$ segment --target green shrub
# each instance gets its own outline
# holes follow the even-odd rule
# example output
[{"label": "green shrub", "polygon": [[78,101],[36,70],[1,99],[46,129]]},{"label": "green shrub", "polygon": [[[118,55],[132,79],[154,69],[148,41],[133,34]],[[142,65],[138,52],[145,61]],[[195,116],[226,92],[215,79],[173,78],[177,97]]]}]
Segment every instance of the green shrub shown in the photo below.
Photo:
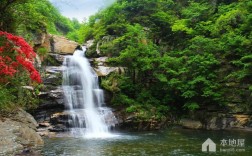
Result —
[{"label": "green shrub", "polygon": [[16,99],[16,98],[9,89],[5,88],[4,86],[0,85],[0,112],[7,111],[11,111],[14,107],[15,109],[15,104],[13,103]]},{"label": "green shrub", "polygon": [[37,49],[37,54],[40,56],[47,56],[48,55],[48,51],[45,47],[41,47]]}]

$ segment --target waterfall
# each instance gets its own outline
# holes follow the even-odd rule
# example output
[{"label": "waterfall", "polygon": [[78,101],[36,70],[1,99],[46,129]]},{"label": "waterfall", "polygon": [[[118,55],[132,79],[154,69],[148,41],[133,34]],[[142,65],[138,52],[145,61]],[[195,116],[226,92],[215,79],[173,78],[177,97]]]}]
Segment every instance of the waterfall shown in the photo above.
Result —
[{"label": "waterfall", "polygon": [[66,112],[69,113],[69,127],[71,127],[71,132],[75,137],[80,135],[84,137],[99,138],[112,136],[109,131],[111,127],[115,126],[117,121],[113,113],[109,107],[105,107],[103,90],[99,88],[98,77],[90,65],[88,59],[84,57],[86,48],[83,47],[84,50],[76,50],[72,56],[66,56],[63,65],[64,69],[63,74],[63,88],[65,99],[65,104],[67,108]]}]

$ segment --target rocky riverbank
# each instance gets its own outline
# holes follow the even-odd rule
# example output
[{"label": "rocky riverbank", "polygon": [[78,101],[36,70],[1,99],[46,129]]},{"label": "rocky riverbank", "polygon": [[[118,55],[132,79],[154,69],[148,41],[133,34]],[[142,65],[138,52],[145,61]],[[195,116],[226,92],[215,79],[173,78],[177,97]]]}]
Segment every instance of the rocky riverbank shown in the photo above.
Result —
[{"label": "rocky riverbank", "polygon": [[237,114],[226,113],[214,112],[211,113],[206,113],[205,116],[206,117],[205,119],[195,118],[184,118],[180,120],[178,124],[185,128],[192,129],[197,129],[216,130],[241,130],[252,131],[252,115],[246,114],[241,114],[243,113]]}]

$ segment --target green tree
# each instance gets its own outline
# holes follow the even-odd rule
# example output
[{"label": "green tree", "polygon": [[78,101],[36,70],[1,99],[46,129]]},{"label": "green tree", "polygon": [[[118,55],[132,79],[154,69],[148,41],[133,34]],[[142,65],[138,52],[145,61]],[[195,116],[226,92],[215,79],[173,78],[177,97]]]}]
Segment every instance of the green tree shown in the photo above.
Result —
[{"label": "green tree", "polygon": [[[251,110],[251,85],[252,76],[251,70],[252,6],[252,2],[248,0],[241,1],[235,0],[218,0],[214,1],[206,0],[193,0],[189,1],[173,0],[166,1],[162,0],[117,0],[113,5],[91,17],[89,21],[83,26],[79,32],[79,36],[84,38],[85,41],[89,39],[94,39],[96,43],[100,43],[101,55],[112,57],[109,62],[110,64],[124,67],[127,69],[125,75],[110,75],[108,79],[103,80],[105,88],[109,88],[114,94],[113,104],[121,105],[125,105],[128,112],[136,112],[144,117],[151,116],[154,114],[164,115],[173,110],[179,110],[179,112],[188,111],[206,108],[210,106],[219,107],[229,107],[225,104],[232,102],[238,107],[243,104],[245,111]],[[238,95],[242,102],[238,104],[234,102]],[[112,39],[105,42],[103,38],[112,37]]]}]

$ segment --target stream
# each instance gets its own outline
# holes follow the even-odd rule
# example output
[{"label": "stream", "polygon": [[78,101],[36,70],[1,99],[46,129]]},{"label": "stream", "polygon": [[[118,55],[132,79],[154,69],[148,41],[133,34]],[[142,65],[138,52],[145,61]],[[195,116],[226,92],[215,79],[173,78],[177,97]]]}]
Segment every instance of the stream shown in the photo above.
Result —
[{"label": "stream", "polygon": [[[53,156],[57,155],[62,156],[155,156],[180,156],[187,155],[185,156],[211,155],[228,155],[251,156],[252,150],[252,132],[236,131],[215,131],[193,130],[175,128],[171,128],[163,131],[153,132],[135,132],[115,133],[113,137],[100,139],[91,138],[91,139],[79,137],[66,137],[66,135],[59,135],[59,137],[51,138],[45,138],[45,145],[41,153],[46,156]],[[216,144],[216,152],[207,153],[201,151],[202,144],[207,138],[211,138]]]}]

